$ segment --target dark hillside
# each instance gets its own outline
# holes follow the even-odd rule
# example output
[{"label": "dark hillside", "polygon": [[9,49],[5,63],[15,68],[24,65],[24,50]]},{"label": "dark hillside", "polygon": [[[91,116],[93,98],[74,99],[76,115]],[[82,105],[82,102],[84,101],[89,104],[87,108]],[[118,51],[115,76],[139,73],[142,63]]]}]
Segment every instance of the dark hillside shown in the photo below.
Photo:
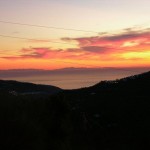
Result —
[{"label": "dark hillside", "polygon": [[[82,89],[73,91],[67,91],[67,98],[70,102],[72,106],[72,110],[79,115],[82,120],[83,126],[82,131],[85,130],[85,133],[82,135],[78,134],[80,140],[81,144],[86,143],[90,147],[92,142],[93,149],[120,149],[118,150],[127,149],[139,149],[137,148],[145,149],[145,146],[150,144],[149,138],[150,134],[150,118],[149,120],[150,112],[150,93],[149,95],[150,87],[150,72],[148,72],[143,74],[126,78],[120,80],[112,81],[104,81],[92,87]],[[79,131],[75,133],[80,133],[79,128],[75,128]]]},{"label": "dark hillside", "polygon": [[[7,91],[8,90],[2,92],[2,87],[1,85],[0,98],[1,96],[0,105],[0,133],[2,145],[0,145],[1,149],[32,150],[99,150],[126,150],[149,149],[150,145],[150,96],[149,92],[150,86],[150,72],[114,81],[104,81],[99,83],[94,86],[87,88],[75,90],[70,90],[62,91],[57,94],[44,97],[36,97],[29,95],[15,95]],[[9,87],[7,83],[7,88]]]},{"label": "dark hillside", "polygon": [[0,91],[13,93],[24,94],[39,94],[37,93],[42,94],[42,93],[45,94],[43,93],[48,94],[52,94],[57,93],[61,91],[61,89],[57,87],[48,85],[44,85],[29,83],[23,82],[13,81],[9,80],[11,81],[5,80],[0,80]]}]

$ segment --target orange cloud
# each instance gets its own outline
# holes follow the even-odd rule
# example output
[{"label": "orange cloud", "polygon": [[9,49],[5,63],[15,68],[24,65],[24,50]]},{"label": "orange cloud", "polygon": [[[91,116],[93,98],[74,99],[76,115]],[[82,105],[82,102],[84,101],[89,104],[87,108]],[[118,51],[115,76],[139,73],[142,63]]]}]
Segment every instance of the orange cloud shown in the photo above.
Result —
[{"label": "orange cloud", "polygon": [[46,47],[42,47],[24,48],[19,51],[20,55],[16,56],[12,56],[2,57],[1,58],[9,60],[9,59],[18,60],[22,60],[26,59],[27,60],[32,59],[49,60],[53,59],[66,60],[64,59],[70,60],[75,62],[82,61],[86,62],[86,63],[90,62],[93,64],[97,62],[98,63],[103,65],[112,66],[113,62],[116,66],[118,62],[119,65],[134,64],[135,64],[135,59],[140,61],[138,62],[140,63],[150,65],[150,57],[149,53],[150,49],[150,29],[140,30],[134,31],[136,30],[129,29],[128,30],[124,30],[123,32],[116,34],[103,34],[99,36],[91,37],[68,38],[62,38],[63,41],[68,41],[66,42],[74,41],[78,43],[78,48],[74,48],[58,49]]}]

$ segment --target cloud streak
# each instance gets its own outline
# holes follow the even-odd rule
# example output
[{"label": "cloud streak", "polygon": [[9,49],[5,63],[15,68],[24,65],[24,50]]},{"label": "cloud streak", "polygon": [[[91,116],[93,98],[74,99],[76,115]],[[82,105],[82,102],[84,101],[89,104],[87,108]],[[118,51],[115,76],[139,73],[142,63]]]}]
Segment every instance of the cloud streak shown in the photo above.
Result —
[{"label": "cloud streak", "polygon": [[117,43],[119,44],[123,44],[125,42],[133,41],[138,40],[140,43],[140,40],[144,42],[149,41],[150,37],[150,29],[148,28],[149,29],[134,31],[130,30],[124,31],[120,33],[116,34],[108,34],[103,36],[87,37],[71,38],[62,38],[62,40],[69,41],[76,41],[78,42],[80,46],[99,45],[112,45]]},{"label": "cloud streak", "polygon": [[[147,53],[148,57],[150,53],[150,29],[141,30],[137,30],[137,31],[131,28],[129,29],[123,30],[123,31],[117,34],[102,34],[98,36],[89,37],[69,38],[62,38],[61,40],[65,41],[66,42],[70,42],[74,41],[74,42],[78,43],[78,48],[74,48],[58,49],[46,47],[42,47],[24,48],[20,50],[21,55],[16,56],[6,57],[2,57],[0,58],[7,59],[59,59],[82,60],[107,61],[105,62],[112,61],[123,61],[135,59],[135,58],[140,60],[140,59],[144,60],[144,57]],[[141,53],[142,51],[142,57],[139,56],[138,53]],[[47,40],[43,41],[40,42],[47,42]],[[32,42],[37,42],[35,41],[29,41]],[[148,59],[146,56],[145,58]]]}]

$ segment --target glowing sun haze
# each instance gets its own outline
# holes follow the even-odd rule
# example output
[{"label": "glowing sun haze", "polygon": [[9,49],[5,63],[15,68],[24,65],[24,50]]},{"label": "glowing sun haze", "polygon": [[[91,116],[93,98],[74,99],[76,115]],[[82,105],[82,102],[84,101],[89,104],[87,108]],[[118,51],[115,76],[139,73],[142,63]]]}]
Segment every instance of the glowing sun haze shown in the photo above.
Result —
[{"label": "glowing sun haze", "polygon": [[[0,69],[27,69],[31,68],[38,69],[53,69],[69,67],[144,67],[150,67],[150,61],[150,0],[145,0],[140,1],[134,0],[59,0],[34,0],[30,1],[24,0],[0,0],[0,11],[1,9],[0,17]],[[14,24],[2,23],[1,21],[5,21],[9,22],[45,26],[50,27],[70,29],[76,29],[74,30],[65,30],[50,28],[44,28]],[[78,30],[85,30],[83,31],[76,31]],[[87,31],[93,31],[91,32],[85,32]],[[10,38],[15,37],[17,38]]]}]

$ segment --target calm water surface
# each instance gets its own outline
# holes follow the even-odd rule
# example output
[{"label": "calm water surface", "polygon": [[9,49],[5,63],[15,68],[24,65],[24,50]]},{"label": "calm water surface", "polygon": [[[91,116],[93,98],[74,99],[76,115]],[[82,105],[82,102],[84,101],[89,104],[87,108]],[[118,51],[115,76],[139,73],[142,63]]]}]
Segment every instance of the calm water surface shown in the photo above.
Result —
[{"label": "calm water surface", "polygon": [[104,71],[106,72],[98,71],[93,72],[93,71],[91,72],[78,72],[60,73],[55,73],[45,74],[26,76],[6,77],[3,77],[3,79],[10,80],[14,80],[21,81],[30,82],[34,83],[39,84],[53,85],[64,89],[73,89],[85,87],[91,86],[103,80],[111,80],[118,79],[132,75],[137,74],[133,72],[123,71]]}]

